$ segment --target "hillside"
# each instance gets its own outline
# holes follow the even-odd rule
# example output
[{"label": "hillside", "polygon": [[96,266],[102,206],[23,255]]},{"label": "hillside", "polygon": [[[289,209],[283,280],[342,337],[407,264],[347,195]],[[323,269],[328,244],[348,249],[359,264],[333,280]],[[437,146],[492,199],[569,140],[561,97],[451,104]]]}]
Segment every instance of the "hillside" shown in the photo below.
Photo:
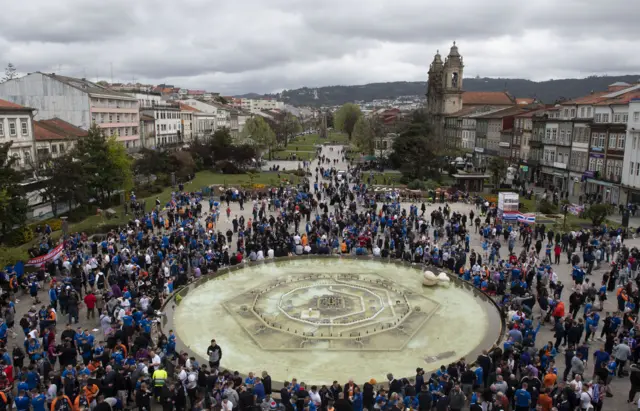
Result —
[{"label": "hillside", "polygon": [[[535,97],[546,103],[552,103],[561,98],[573,98],[590,93],[591,90],[605,90],[608,85],[620,81],[632,84],[640,80],[640,75],[627,75],[623,76],[594,76],[582,79],[564,79],[543,81],[539,82],[523,79],[479,78],[464,78],[464,87],[465,91],[507,91],[517,97]],[[279,95],[265,95],[269,97],[278,98],[287,103],[297,106],[310,105],[314,106],[337,105],[355,101],[370,101],[376,99],[388,99],[403,96],[419,95],[423,96],[426,92],[427,82],[390,82],[388,83],[373,83],[364,85],[344,86],[331,86],[315,88],[309,88],[305,87],[293,90],[285,90]],[[318,99],[315,98],[316,90]]]}]

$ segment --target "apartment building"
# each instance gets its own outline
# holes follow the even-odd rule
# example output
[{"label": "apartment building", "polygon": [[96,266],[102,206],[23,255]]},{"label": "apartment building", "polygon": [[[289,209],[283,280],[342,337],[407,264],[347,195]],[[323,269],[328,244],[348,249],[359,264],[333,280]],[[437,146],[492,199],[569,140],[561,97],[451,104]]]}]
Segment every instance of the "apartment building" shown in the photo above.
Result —
[{"label": "apartment building", "polygon": [[140,116],[140,139],[142,147],[152,149],[156,147],[156,133],[155,120],[154,116],[141,113]]},{"label": "apartment building", "polygon": [[546,188],[557,190],[562,193],[567,192],[569,185],[569,171],[568,166],[570,161],[571,147],[571,140],[573,125],[570,118],[565,118],[561,115],[562,111],[562,107],[560,105],[547,109],[547,114],[542,141],[544,147],[541,162],[542,164],[539,182]]},{"label": "apartment building", "polygon": [[180,109],[178,105],[167,103],[162,104],[157,104],[150,108],[141,110],[141,113],[154,118],[155,132],[154,146],[159,147],[176,144],[183,142],[181,118],[180,113]]},{"label": "apartment building", "polygon": [[16,159],[14,164],[15,168],[22,170],[36,167],[34,153],[35,155],[35,143],[33,131],[33,113],[34,109],[17,104],[4,100],[0,100],[0,145],[11,141],[12,145],[9,149],[8,156]]},{"label": "apartment building", "polygon": [[[475,144],[475,120],[472,121],[468,116],[481,109],[473,107],[469,107],[450,114],[446,114],[444,118],[444,129],[443,129],[445,145],[449,148],[462,149],[465,151],[472,152]],[[474,128],[473,133],[473,140],[470,139],[470,124],[473,123]]]},{"label": "apartment building", "polygon": [[636,203],[640,203],[640,97],[630,98],[628,112],[628,121],[626,126],[627,132],[627,137],[625,141],[625,146],[621,184],[621,197],[620,204]]},{"label": "apartment building", "polygon": [[253,99],[241,98],[239,102],[239,108],[240,108],[250,113],[255,114],[263,110],[283,110],[285,106],[284,102],[278,101],[274,99]]},{"label": "apartment building", "polygon": [[139,104],[136,98],[109,89],[87,80],[39,72],[35,72],[20,78],[10,80],[0,84],[0,97],[17,104],[30,107],[36,109],[35,120],[58,118],[86,130],[95,122],[107,135],[115,135],[127,148],[135,148],[140,146],[139,137]]},{"label": "apartment building", "polygon": [[188,105],[179,102],[180,114],[181,126],[182,134],[184,142],[188,142],[192,141],[193,137],[193,116],[198,110]]},{"label": "apartment building", "polygon": [[476,141],[480,135],[485,140],[482,144],[486,147],[483,147],[485,155],[498,157],[499,156],[510,159],[513,126],[515,116],[525,111],[519,107],[509,107],[492,111],[488,113],[476,117]]},{"label": "apartment building", "polygon": [[193,113],[192,128],[193,140],[205,140],[210,139],[212,135],[216,128],[216,120],[217,114],[205,112],[199,110],[194,112]]}]

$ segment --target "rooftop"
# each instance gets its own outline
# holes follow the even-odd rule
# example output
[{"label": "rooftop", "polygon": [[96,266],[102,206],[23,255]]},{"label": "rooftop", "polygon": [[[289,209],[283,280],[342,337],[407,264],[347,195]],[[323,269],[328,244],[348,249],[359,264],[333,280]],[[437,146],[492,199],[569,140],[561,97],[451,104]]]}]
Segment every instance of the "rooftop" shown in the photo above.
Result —
[{"label": "rooftop", "polygon": [[513,105],[514,101],[508,93],[504,92],[470,92],[468,91],[463,93],[463,105]]},{"label": "rooftop", "polygon": [[36,141],[63,140],[74,140],[78,138],[85,137],[89,134],[87,131],[58,118],[53,118],[53,119],[34,121],[34,136]]},{"label": "rooftop", "polygon": [[90,94],[97,94],[106,95],[128,100],[134,100],[136,99],[125,94],[113,91],[108,88],[102,86],[87,80],[58,75],[54,73],[39,73],[43,75],[59,81],[77,89],[84,91]]},{"label": "rooftop", "polygon": [[509,116],[514,116],[523,112],[524,110],[520,107],[510,107],[498,110],[482,116],[479,116],[479,118],[492,119],[500,119]]},{"label": "rooftop", "polygon": [[32,112],[33,110],[32,108],[26,107],[20,105],[6,100],[0,99],[0,111],[27,111]]}]

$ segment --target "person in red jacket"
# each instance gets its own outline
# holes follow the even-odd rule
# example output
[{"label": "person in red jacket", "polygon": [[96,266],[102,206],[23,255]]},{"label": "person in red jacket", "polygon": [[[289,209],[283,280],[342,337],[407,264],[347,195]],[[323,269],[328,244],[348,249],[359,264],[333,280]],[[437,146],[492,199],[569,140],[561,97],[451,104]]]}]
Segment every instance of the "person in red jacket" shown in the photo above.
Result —
[{"label": "person in red jacket", "polygon": [[85,304],[87,307],[87,319],[94,318],[95,320],[95,308],[97,299],[92,290],[85,296],[84,300]]}]

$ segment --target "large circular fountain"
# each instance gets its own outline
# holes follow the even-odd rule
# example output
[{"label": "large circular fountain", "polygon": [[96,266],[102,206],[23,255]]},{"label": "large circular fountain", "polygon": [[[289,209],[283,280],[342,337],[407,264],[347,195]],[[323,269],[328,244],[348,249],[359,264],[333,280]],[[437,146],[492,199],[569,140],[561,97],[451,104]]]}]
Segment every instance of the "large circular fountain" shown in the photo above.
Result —
[{"label": "large circular fountain", "polygon": [[176,333],[181,347],[206,362],[206,348],[214,337],[223,350],[222,366],[245,373],[267,370],[276,382],[293,378],[310,383],[325,383],[352,378],[360,382],[373,378],[380,380],[390,371],[397,376],[411,376],[417,367],[433,369],[465,357],[472,361],[484,349],[490,348],[501,337],[502,323],[498,309],[486,296],[467,284],[456,280],[448,287],[427,288],[422,286],[422,271],[411,266],[368,259],[334,258],[297,258],[233,268],[210,278],[204,278],[178,292],[166,306],[167,316],[163,328],[165,332],[172,328]]}]

